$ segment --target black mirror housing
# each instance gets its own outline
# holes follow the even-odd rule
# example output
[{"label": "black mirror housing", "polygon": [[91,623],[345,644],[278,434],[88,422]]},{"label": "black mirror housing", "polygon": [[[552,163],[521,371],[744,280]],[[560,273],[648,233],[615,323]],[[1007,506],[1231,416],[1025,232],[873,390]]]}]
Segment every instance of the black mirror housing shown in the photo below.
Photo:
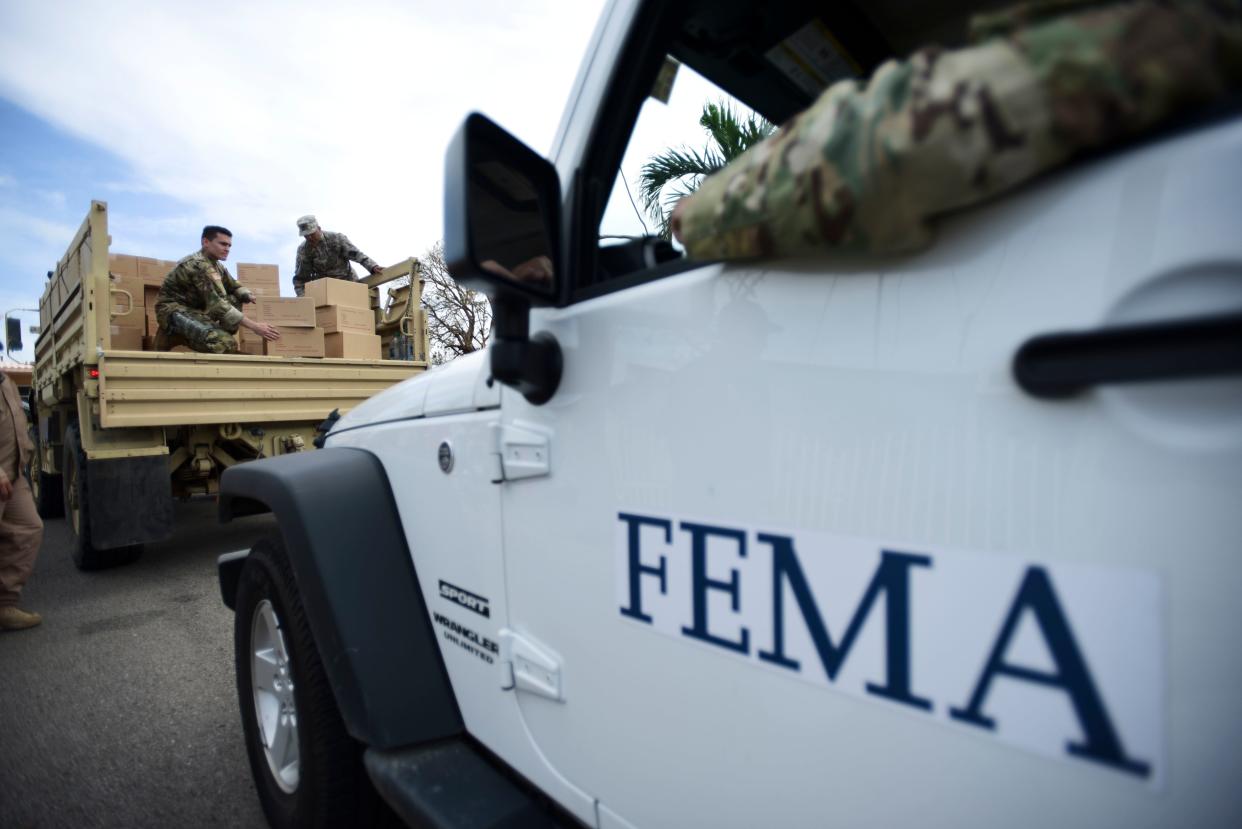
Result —
[{"label": "black mirror housing", "polygon": [[507,295],[525,298],[530,305],[556,305],[562,284],[560,238],[560,182],[554,166],[483,115],[474,112],[468,116],[451,141],[446,158],[444,261],[456,281],[495,300]]},{"label": "black mirror housing", "polygon": [[444,256],[447,267],[456,282],[488,295],[493,307],[494,334],[489,348],[493,378],[518,390],[531,404],[540,405],[550,399],[558,387],[562,371],[562,353],[554,337],[544,331],[532,339],[529,330],[529,313],[532,306],[557,304],[564,287],[560,235],[560,182],[554,166],[487,118],[475,112],[468,116],[451,141],[446,159]]}]

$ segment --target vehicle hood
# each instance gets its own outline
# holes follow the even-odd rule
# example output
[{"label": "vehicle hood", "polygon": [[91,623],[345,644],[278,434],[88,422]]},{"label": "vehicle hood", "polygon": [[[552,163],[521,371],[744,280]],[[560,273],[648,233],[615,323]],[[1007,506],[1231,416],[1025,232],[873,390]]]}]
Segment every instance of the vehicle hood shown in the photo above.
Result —
[{"label": "vehicle hood", "polygon": [[500,385],[487,383],[490,373],[486,351],[476,351],[429,370],[378,393],[360,404],[338,420],[331,433],[360,428],[377,423],[416,418],[446,415],[498,407],[500,402]]}]

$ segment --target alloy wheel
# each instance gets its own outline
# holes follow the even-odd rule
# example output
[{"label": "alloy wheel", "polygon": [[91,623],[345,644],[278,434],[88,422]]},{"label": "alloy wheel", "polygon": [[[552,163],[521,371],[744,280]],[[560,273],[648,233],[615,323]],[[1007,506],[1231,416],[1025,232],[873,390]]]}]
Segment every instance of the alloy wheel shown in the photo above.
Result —
[{"label": "alloy wheel", "polygon": [[297,716],[293,679],[289,656],[280,621],[270,600],[264,598],[255,606],[251,628],[251,682],[257,723],[265,757],[273,777],[283,792],[293,793],[299,784],[299,756]]}]

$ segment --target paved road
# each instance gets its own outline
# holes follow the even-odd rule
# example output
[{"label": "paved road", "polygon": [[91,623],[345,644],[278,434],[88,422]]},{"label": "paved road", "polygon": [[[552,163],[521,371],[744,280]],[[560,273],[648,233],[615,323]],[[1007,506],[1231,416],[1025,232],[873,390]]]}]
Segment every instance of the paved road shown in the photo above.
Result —
[{"label": "paved road", "polygon": [[177,534],[170,540],[150,547],[134,565],[96,573],[81,573],[73,567],[68,550],[69,533],[63,520],[48,522],[38,565],[22,603],[46,617],[41,628],[0,634],[0,827],[266,827],[249,773],[237,709],[232,650],[232,614],[220,602],[214,564],[218,554],[250,546],[251,540],[275,527],[270,515],[219,526],[213,500],[177,504]]}]

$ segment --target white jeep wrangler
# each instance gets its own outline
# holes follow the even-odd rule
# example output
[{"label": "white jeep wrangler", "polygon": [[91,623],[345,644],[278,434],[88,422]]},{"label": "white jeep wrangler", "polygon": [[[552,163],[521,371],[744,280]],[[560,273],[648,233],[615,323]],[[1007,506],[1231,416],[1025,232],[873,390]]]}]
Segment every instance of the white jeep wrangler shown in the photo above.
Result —
[{"label": "white jeep wrangler", "polygon": [[[1242,654],[1236,641],[1242,578],[1242,125],[1233,106],[1050,175],[1002,199],[939,223],[931,250],[903,258],[696,264],[653,236],[618,241],[610,223],[632,210],[620,179],[638,172],[626,145],[664,105],[646,98],[668,54],[682,62],[678,84],[713,84],[778,123],[814,98],[802,73],[866,69],[967,15],[966,3],[829,4],[615,0],[597,29],[547,163],[481,116],[468,118],[449,154],[445,251],[456,274],[491,293],[497,321],[492,346],[379,394],[333,424],[322,450],[238,466],[223,476],[221,517],[273,511],[280,533],[219,565],[225,601],[236,610],[237,689],[256,785],[272,825],[330,825],[392,818],[432,826],[1193,826],[1238,825],[1242,811]],[[531,247],[552,266],[526,282],[492,265]]]}]

